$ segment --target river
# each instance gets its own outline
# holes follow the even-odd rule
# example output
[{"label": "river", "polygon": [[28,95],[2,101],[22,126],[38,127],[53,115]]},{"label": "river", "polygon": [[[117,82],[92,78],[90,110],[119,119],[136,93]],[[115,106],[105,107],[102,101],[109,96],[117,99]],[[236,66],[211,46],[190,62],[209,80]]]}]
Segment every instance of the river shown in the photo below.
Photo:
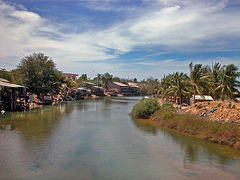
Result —
[{"label": "river", "polygon": [[63,103],[58,106],[46,106],[40,109],[35,110],[22,113],[6,113],[0,120],[0,179],[115,179],[192,179],[240,179],[240,151],[219,145],[177,132],[159,127],[157,125],[146,120],[138,120],[132,119],[129,115],[133,105],[139,101],[139,97],[118,97],[114,98],[107,98],[96,100],[72,102]]}]

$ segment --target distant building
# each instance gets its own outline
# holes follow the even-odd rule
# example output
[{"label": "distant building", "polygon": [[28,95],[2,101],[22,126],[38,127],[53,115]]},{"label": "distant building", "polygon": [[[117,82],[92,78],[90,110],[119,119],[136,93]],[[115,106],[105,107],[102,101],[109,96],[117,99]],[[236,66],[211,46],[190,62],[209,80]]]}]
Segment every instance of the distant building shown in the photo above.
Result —
[{"label": "distant building", "polygon": [[66,73],[62,73],[63,77],[65,77],[67,79],[71,79],[75,81],[77,78],[75,78],[79,75],[78,74]]},{"label": "distant building", "polygon": [[96,95],[97,96],[104,96],[104,89],[102,87],[98,86],[95,86],[97,85],[90,82],[85,82],[87,88],[91,89],[92,94]]},{"label": "distant building", "polygon": [[110,84],[109,89],[110,91],[114,91],[119,94],[126,96],[135,96],[140,94],[139,92],[138,85],[135,83],[119,82],[113,82],[111,83]]}]

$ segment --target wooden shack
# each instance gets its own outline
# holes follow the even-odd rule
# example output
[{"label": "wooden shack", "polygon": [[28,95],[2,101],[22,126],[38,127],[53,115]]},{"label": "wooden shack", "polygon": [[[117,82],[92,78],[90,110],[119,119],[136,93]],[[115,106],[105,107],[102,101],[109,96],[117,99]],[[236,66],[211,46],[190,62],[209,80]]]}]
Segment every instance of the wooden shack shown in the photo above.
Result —
[{"label": "wooden shack", "polygon": [[10,111],[24,110],[26,101],[26,88],[23,86],[15,84],[10,83],[8,80],[0,78],[0,106],[1,110]]},{"label": "wooden shack", "polygon": [[135,96],[140,94],[137,86],[135,85],[131,85],[130,83],[124,82],[112,82],[111,84],[110,82],[109,90],[111,91],[115,91],[115,92],[124,96]]},{"label": "wooden shack", "polygon": [[[211,96],[207,95],[195,95],[195,102],[200,102],[213,101],[213,98]],[[190,104],[191,106],[194,102],[194,97],[193,95],[190,99]]]}]

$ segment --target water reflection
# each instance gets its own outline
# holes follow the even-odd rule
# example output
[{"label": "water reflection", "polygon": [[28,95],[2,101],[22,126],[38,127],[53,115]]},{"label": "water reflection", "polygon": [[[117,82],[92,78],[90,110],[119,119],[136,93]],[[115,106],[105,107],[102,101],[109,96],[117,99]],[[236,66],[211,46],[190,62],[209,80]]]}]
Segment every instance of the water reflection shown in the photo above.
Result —
[{"label": "water reflection", "polygon": [[[183,160],[185,165],[194,164],[198,163],[201,159],[204,153],[208,154],[208,160],[212,161],[214,155],[216,158],[217,156],[218,162],[222,165],[223,169],[225,165],[230,164],[233,162],[239,162],[240,156],[240,152],[237,150],[223,146],[219,145],[197,138],[191,136],[176,132],[172,130],[162,128],[157,125],[157,123],[146,120],[132,119],[132,121],[136,128],[145,133],[143,134],[156,135],[163,134],[169,141],[173,141],[174,143],[179,145],[185,154]],[[217,146],[218,148],[215,147]]]},{"label": "water reflection", "polygon": [[155,135],[156,137],[158,129],[157,126],[153,125],[149,120],[141,119],[142,120],[138,119],[138,120],[132,118],[131,120],[132,122],[135,126],[135,127],[145,133],[143,134],[146,135]]},{"label": "water reflection", "polygon": [[53,136],[57,127],[61,122],[61,118],[70,114],[73,110],[73,106],[65,104],[60,104],[62,105],[51,107],[52,106],[47,106],[43,108],[23,113],[16,113],[8,114],[8,117],[1,120],[0,125],[1,129],[0,133],[1,143],[1,147],[0,160],[1,164],[0,173],[2,170],[13,169],[19,171],[23,171],[24,169],[28,169],[33,171],[36,169],[40,169],[46,165],[48,157],[51,152],[53,147],[51,141],[51,136]]},{"label": "water reflection", "polygon": [[239,159],[234,159],[238,154],[234,150],[203,141],[196,138],[158,127],[156,124],[147,120],[133,120],[129,115],[132,107],[140,98],[131,97],[117,98],[108,98],[91,101],[70,102],[56,107],[49,106],[38,110],[32,111],[22,114],[15,114],[0,121],[0,179],[31,179],[140,179],[189,179],[201,177],[200,179],[239,177],[238,172],[240,165]]},{"label": "water reflection", "polygon": [[0,125],[1,129],[10,130],[15,130],[15,129],[21,132],[26,135],[30,135],[31,137],[38,138],[42,138],[46,136],[50,135],[55,126],[59,123],[60,118],[65,115],[70,114],[73,110],[73,106],[68,105],[64,103],[62,105],[56,106],[53,107],[49,106],[39,109],[37,109],[23,113],[16,112],[1,120]]}]

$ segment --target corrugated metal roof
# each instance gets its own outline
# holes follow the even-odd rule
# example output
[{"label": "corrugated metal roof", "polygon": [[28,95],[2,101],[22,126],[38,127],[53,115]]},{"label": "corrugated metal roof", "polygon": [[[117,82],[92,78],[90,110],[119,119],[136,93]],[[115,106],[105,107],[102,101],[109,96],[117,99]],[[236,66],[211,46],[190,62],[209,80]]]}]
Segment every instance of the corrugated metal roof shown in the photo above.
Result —
[{"label": "corrugated metal roof", "polygon": [[128,82],[129,85],[133,87],[138,87],[140,86],[136,83]]},{"label": "corrugated metal roof", "polygon": [[118,82],[112,82],[115,84],[119,86],[125,86],[125,87],[129,86],[129,85]]},{"label": "corrugated metal roof", "polygon": [[1,78],[0,77],[0,82],[10,82],[8,80]]},{"label": "corrugated metal roof", "polygon": [[7,87],[12,87],[16,88],[21,87],[25,87],[23,86],[18,85],[5,82],[1,81],[0,82],[0,86]]},{"label": "corrugated metal roof", "polygon": [[213,101],[213,98],[211,96],[205,95],[195,95],[195,100],[204,100]]}]

